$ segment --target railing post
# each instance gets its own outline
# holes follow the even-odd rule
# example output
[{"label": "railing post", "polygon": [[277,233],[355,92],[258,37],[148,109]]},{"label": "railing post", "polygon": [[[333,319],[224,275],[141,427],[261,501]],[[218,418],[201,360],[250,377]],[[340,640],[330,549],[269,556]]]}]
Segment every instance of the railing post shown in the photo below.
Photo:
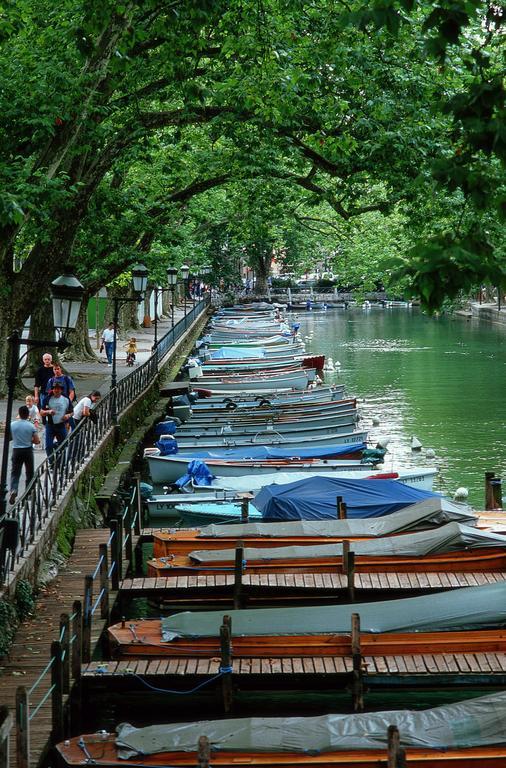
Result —
[{"label": "railing post", "polygon": [[131,501],[126,506],[124,517],[124,528],[125,550],[125,557],[128,563],[128,568],[130,568],[133,561],[133,539],[132,516]]},{"label": "railing post", "polygon": [[60,641],[62,649],[62,690],[64,694],[68,694],[70,690],[70,626],[69,615],[63,612],[60,616]]},{"label": "railing post", "polygon": [[13,721],[12,717],[7,706],[3,705],[0,708],[0,768],[9,768],[9,756],[10,738]]},{"label": "railing post", "polygon": [[134,479],[136,487],[136,514],[134,526],[135,535],[139,536],[141,534],[142,522],[142,501],[140,483],[141,485],[141,477],[139,471],[134,474]]},{"label": "railing post", "polygon": [[30,768],[30,742],[29,719],[29,704],[27,691],[25,687],[21,686],[16,689],[16,756],[17,768]]},{"label": "railing post", "polygon": [[51,741],[55,744],[62,740],[64,736],[63,688],[62,648],[60,641],[54,641],[51,645],[51,656],[55,659],[51,669],[51,681],[53,690],[51,695],[52,707],[52,718]]},{"label": "railing post", "polygon": [[80,678],[81,672],[82,644],[82,602],[76,599],[73,604],[72,634],[73,640],[71,647],[71,675],[73,680],[77,682]]},{"label": "railing post", "polygon": [[99,572],[101,600],[100,601],[100,608],[101,618],[107,619],[109,615],[109,589],[108,566],[108,551],[106,543],[99,545],[99,553],[100,567]]},{"label": "railing post", "polygon": [[352,551],[348,551],[347,564],[347,569],[346,573],[347,577],[347,582],[348,598],[350,603],[353,603],[355,600],[355,553]]},{"label": "railing post", "polygon": [[352,690],[353,712],[363,711],[364,707],[363,694],[363,683],[362,660],[360,637],[360,618],[357,612],[352,615],[351,639],[352,661],[353,665],[352,678]]},{"label": "railing post", "polygon": [[406,759],[405,750],[400,745],[400,736],[397,726],[389,725],[387,732],[387,753],[388,757],[387,768],[406,768]]},{"label": "railing post", "polygon": [[236,545],[235,554],[234,579],[233,600],[234,609],[238,609],[242,607],[242,578],[244,563],[244,545],[242,541],[238,541]]},{"label": "railing post", "polygon": [[198,753],[198,764],[197,768],[209,768],[210,760],[210,744],[209,739],[205,736],[199,736],[197,755]]},{"label": "railing post", "polygon": [[119,587],[120,573],[120,569],[119,565],[120,559],[120,554],[119,554],[121,546],[120,537],[120,527],[117,518],[111,518],[110,522],[111,542],[111,586],[113,591],[117,591]]},{"label": "railing post", "polygon": [[231,673],[232,665],[231,636],[231,617],[226,614],[223,618],[223,623],[220,629],[221,663],[222,679],[222,694],[224,710],[227,715],[232,711],[233,702],[232,675]]},{"label": "railing post", "polygon": [[88,574],[85,578],[83,611],[82,634],[82,661],[86,663],[91,662],[91,634],[92,618],[93,596],[93,576]]}]

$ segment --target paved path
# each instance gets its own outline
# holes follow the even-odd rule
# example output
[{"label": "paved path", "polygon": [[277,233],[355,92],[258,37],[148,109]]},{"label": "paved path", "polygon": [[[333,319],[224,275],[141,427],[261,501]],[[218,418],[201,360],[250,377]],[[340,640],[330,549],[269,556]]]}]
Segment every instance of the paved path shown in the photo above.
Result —
[{"label": "paved path", "polygon": [[[107,359],[104,353],[100,354],[96,346],[96,337],[94,331],[90,336],[90,342],[97,355],[97,361],[63,363],[64,371],[73,377],[76,385],[76,391],[78,400],[93,390],[98,389],[104,396],[110,389],[112,368],[107,365]],[[117,365],[117,376],[118,380],[130,373],[132,369],[126,365],[126,353],[122,346],[130,336],[136,336],[138,351],[136,365],[142,364],[149,358],[154,339],[154,327],[134,330],[121,337],[118,344]],[[171,327],[171,318],[165,318],[158,321],[158,339],[160,340]],[[43,437],[41,432],[41,446],[37,447],[34,452],[36,469],[47,456],[42,446]],[[6,400],[0,400],[0,430],[3,440],[3,434],[6,410]],[[175,324],[184,317],[183,308],[176,308],[174,315]],[[33,391],[33,377],[23,378],[23,382],[29,391]],[[12,413],[16,416],[19,406],[24,405],[24,400],[15,400]],[[19,496],[24,490],[24,473],[23,471],[19,489]],[[187,307],[188,311],[193,307],[189,301]],[[41,358],[45,351],[41,349]]]}]

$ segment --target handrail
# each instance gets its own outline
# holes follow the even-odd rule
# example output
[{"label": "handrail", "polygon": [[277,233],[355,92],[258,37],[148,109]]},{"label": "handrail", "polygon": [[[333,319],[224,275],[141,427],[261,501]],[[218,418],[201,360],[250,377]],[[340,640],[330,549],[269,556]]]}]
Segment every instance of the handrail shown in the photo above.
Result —
[{"label": "handrail", "polygon": [[[18,522],[18,545],[16,551],[1,547],[0,558],[0,584],[2,584],[8,572],[13,570],[45,525],[58,499],[73,481],[84,462],[90,458],[113,425],[112,398],[109,391],[94,408],[95,420],[84,419],[37,469],[32,480],[9,514]],[[118,381],[116,388],[117,412],[121,413],[150,386],[158,374],[160,365],[166,355],[191,324],[200,316],[211,302],[208,294],[200,301],[160,339],[157,347],[145,362]]]}]

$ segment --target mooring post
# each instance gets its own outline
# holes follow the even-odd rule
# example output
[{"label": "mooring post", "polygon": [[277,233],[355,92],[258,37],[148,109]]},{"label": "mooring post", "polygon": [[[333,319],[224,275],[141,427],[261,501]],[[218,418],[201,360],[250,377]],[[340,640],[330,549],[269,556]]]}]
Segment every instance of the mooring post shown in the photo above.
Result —
[{"label": "mooring post", "polygon": [[351,639],[352,661],[353,666],[352,677],[352,699],[354,712],[363,711],[364,707],[363,694],[363,681],[362,660],[360,634],[360,617],[358,613],[352,613]]},{"label": "mooring post", "polygon": [[494,506],[493,508],[497,510],[502,510],[502,479],[498,477],[495,477],[491,479],[492,494]]},{"label": "mooring post", "polygon": [[121,561],[120,554],[121,547],[120,536],[120,527],[117,518],[111,518],[110,523],[110,537],[111,559],[111,586],[113,591],[118,591],[120,576],[120,565]]},{"label": "mooring post", "polygon": [[210,762],[210,744],[209,740],[207,736],[200,736],[198,743],[198,761],[197,768],[209,768]]},{"label": "mooring post", "polygon": [[341,504],[343,500],[342,496],[337,494],[336,499],[336,514],[338,519],[341,519]]},{"label": "mooring post", "polygon": [[82,661],[86,663],[91,662],[91,632],[92,618],[93,596],[93,576],[88,574],[85,578],[82,629]]},{"label": "mooring post", "polygon": [[27,691],[25,687],[21,686],[16,689],[16,762],[18,768],[29,768],[30,764],[30,743],[29,720],[29,703]]},{"label": "mooring post", "polygon": [[141,544],[137,542],[134,552],[134,575],[140,578],[143,574],[143,553]]},{"label": "mooring post", "polygon": [[233,603],[234,609],[238,609],[242,607],[242,580],[244,564],[244,544],[241,540],[236,543],[235,555],[234,576]]},{"label": "mooring post", "polygon": [[249,523],[249,497],[243,496],[241,503],[241,523]]},{"label": "mooring post", "polygon": [[221,661],[221,665],[220,669],[222,673],[222,694],[224,710],[227,714],[231,712],[233,704],[232,673],[231,629],[231,617],[226,614],[223,618],[223,623],[220,629]]},{"label": "mooring post", "polygon": [[348,597],[350,602],[353,603],[355,600],[355,553],[352,551],[348,551],[347,564],[347,583]]},{"label": "mooring post", "polygon": [[492,481],[495,476],[495,472],[485,472],[485,510],[492,510],[495,508],[494,503],[494,496],[493,492]]},{"label": "mooring post", "polygon": [[100,586],[100,592],[101,596],[100,601],[100,614],[102,619],[107,619],[109,615],[109,588],[108,565],[108,549],[106,544],[99,544],[99,558],[100,566],[99,570]]},{"label": "mooring post", "polygon": [[133,561],[133,538],[132,515],[132,510],[130,501],[126,506],[124,518],[124,529],[125,551],[125,557],[128,563],[129,570]]},{"label": "mooring post", "polygon": [[348,562],[350,547],[350,540],[343,540],[342,545],[342,573],[347,575],[348,569]]},{"label": "mooring post", "polygon": [[347,519],[347,505],[342,499],[342,497],[336,497],[339,499],[338,504],[338,518],[343,520]]},{"label": "mooring post", "polygon": [[387,755],[388,757],[387,768],[406,768],[405,750],[400,747],[400,736],[397,726],[389,725],[387,732]]},{"label": "mooring post", "polygon": [[53,745],[64,739],[64,720],[63,697],[63,676],[62,653],[62,644],[58,641],[53,641],[51,645],[51,657],[55,659],[51,669],[51,678],[52,692],[51,696],[52,710],[52,721],[51,738]]},{"label": "mooring post", "polygon": [[71,675],[74,682],[71,693],[70,702],[70,714],[71,732],[77,733],[80,731],[82,690],[81,683],[82,645],[82,605],[81,601],[77,600],[73,602],[72,617],[72,633],[71,656]]},{"label": "mooring post", "polygon": [[134,531],[137,536],[141,535],[142,521],[142,500],[140,484],[141,484],[141,476],[139,472],[135,472],[133,476],[136,488],[136,513],[134,523]]},{"label": "mooring post", "polygon": [[6,705],[0,705],[0,768],[9,768],[9,753],[10,737],[12,729],[13,720],[8,708]]},{"label": "mooring post", "polygon": [[62,648],[62,689],[64,694],[68,694],[70,690],[70,624],[69,615],[63,612],[60,616],[60,640]]}]

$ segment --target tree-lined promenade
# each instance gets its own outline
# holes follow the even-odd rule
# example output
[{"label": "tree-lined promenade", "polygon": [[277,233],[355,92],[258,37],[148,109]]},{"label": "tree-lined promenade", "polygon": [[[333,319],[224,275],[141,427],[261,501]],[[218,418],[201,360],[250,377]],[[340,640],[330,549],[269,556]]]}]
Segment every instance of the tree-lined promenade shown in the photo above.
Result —
[{"label": "tree-lined promenade", "polygon": [[[505,137],[503,8],[475,0],[447,3],[392,0],[379,4],[328,0],[143,0],[62,0],[23,0],[3,5],[0,15],[0,339],[28,321],[41,338],[53,327],[48,300],[50,282],[69,266],[86,287],[79,332],[86,339],[86,300],[107,284],[113,295],[122,295],[130,267],[139,260],[147,264],[153,286],[164,280],[167,266],[212,264],[214,280],[237,282],[240,262],[255,268],[258,292],[263,291],[273,257],[289,271],[300,271],[319,260],[350,285],[358,276],[370,286],[380,278],[409,286],[430,307],[484,282],[499,286],[504,282]],[[0,379],[4,380],[5,348],[1,346]]]}]

